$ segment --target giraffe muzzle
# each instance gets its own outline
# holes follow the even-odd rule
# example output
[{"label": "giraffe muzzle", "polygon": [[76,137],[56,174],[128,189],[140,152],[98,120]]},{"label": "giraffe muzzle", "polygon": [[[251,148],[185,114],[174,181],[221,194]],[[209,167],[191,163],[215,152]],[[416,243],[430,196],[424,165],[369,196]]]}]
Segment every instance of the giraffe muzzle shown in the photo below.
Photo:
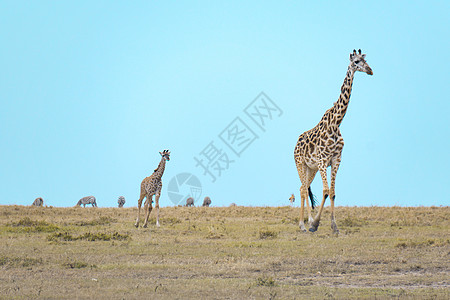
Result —
[{"label": "giraffe muzzle", "polygon": [[373,72],[371,68],[369,66],[366,72],[368,75],[373,75]]}]

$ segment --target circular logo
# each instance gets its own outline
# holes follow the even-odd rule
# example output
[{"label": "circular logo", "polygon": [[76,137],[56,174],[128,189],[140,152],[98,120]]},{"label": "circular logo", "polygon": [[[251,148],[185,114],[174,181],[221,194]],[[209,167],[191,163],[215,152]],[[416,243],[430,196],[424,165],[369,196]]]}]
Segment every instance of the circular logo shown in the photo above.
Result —
[{"label": "circular logo", "polygon": [[190,173],[179,173],[170,180],[168,186],[168,196],[171,201],[176,205],[185,205],[187,198],[192,197],[195,201],[201,197],[202,191],[202,186],[200,180],[194,175]]}]

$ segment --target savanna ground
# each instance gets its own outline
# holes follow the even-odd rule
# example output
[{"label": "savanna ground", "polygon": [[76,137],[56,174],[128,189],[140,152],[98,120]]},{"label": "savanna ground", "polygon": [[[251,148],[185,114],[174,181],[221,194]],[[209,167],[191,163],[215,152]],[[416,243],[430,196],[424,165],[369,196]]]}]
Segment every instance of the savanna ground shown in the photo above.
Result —
[{"label": "savanna ground", "polygon": [[299,208],[285,207],[169,207],[161,209],[161,228],[156,228],[153,214],[149,228],[134,228],[137,208],[75,208],[0,206],[0,298],[51,299],[73,298],[120,299],[278,299],[335,298],[342,299],[379,298],[450,299],[450,207],[389,208],[383,207],[337,207],[337,223],[341,232],[337,237],[331,233],[329,209],[325,209],[321,225],[316,233],[302,233],[298,227]]}]

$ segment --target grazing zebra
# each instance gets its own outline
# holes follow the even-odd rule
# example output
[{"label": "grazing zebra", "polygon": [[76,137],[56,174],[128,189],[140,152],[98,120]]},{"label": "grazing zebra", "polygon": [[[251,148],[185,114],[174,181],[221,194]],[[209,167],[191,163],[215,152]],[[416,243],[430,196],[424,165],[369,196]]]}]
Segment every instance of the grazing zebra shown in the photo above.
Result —
[{"label": "grazing zebra", "polygon": [[84,197],[79,200],[76,205],[78,206],[82,206],[80,205],[83,204],[85,208],[86,203],[87,204],[92,204],[93,207],[97,207],[96,198],[93,196],[86,196],[88,197]]},{"label": "grazing zebra", "polygon": [[43,206],[43,202],[44,202],[42,198],[41,197],[37,197],[39,198],[36,198],[32,204],[32,206]]},{"label": "grazing zebra", "polygon": [[209,207],[211,203],[211,201],[210,197],[206,196],[204,199],[202,207],[203,206]]},{"label": "grazing zebra", "polygon": [[231,207],[235,207],[238,206],[234,203],[231,203],[230,206]]},{"label": "grazing zebra", "polygon": [[186,201],[186,207],[191,206],[195,206],[194,203],[194,199],[191,197],[189,197]]},{"label": "grazing zebra", "polygon": [[125,202],[125,197],[123,196],[119,196],[118,201],[118,206],[119,208],[123,207],[126,201]]}]

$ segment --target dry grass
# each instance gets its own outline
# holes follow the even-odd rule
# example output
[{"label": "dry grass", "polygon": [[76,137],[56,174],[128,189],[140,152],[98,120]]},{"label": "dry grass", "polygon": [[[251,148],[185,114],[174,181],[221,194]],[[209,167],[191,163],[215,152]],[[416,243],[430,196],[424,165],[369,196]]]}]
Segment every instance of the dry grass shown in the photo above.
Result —
[{"label": "dry grass", "polygon": [[345,299],[380,298],[449,299],[450,257],[450,207],[391,208],[375,207],[337,207],[337,213],[340,236],[331,235],[329,210],[325,210],[323,220],[317,233],[303,233],[298,230],[298,208],[284,207],[250,207],[202,208],[173,207],[161,209],[161,228],[156,228],[152,219],[149,228],[133,228],[137,208],[71,208],[0,206],[0,298],[51,299],[72,298],[125,299],[146,298],[178,299],[199,298],[257,299],[332,298]]}]

